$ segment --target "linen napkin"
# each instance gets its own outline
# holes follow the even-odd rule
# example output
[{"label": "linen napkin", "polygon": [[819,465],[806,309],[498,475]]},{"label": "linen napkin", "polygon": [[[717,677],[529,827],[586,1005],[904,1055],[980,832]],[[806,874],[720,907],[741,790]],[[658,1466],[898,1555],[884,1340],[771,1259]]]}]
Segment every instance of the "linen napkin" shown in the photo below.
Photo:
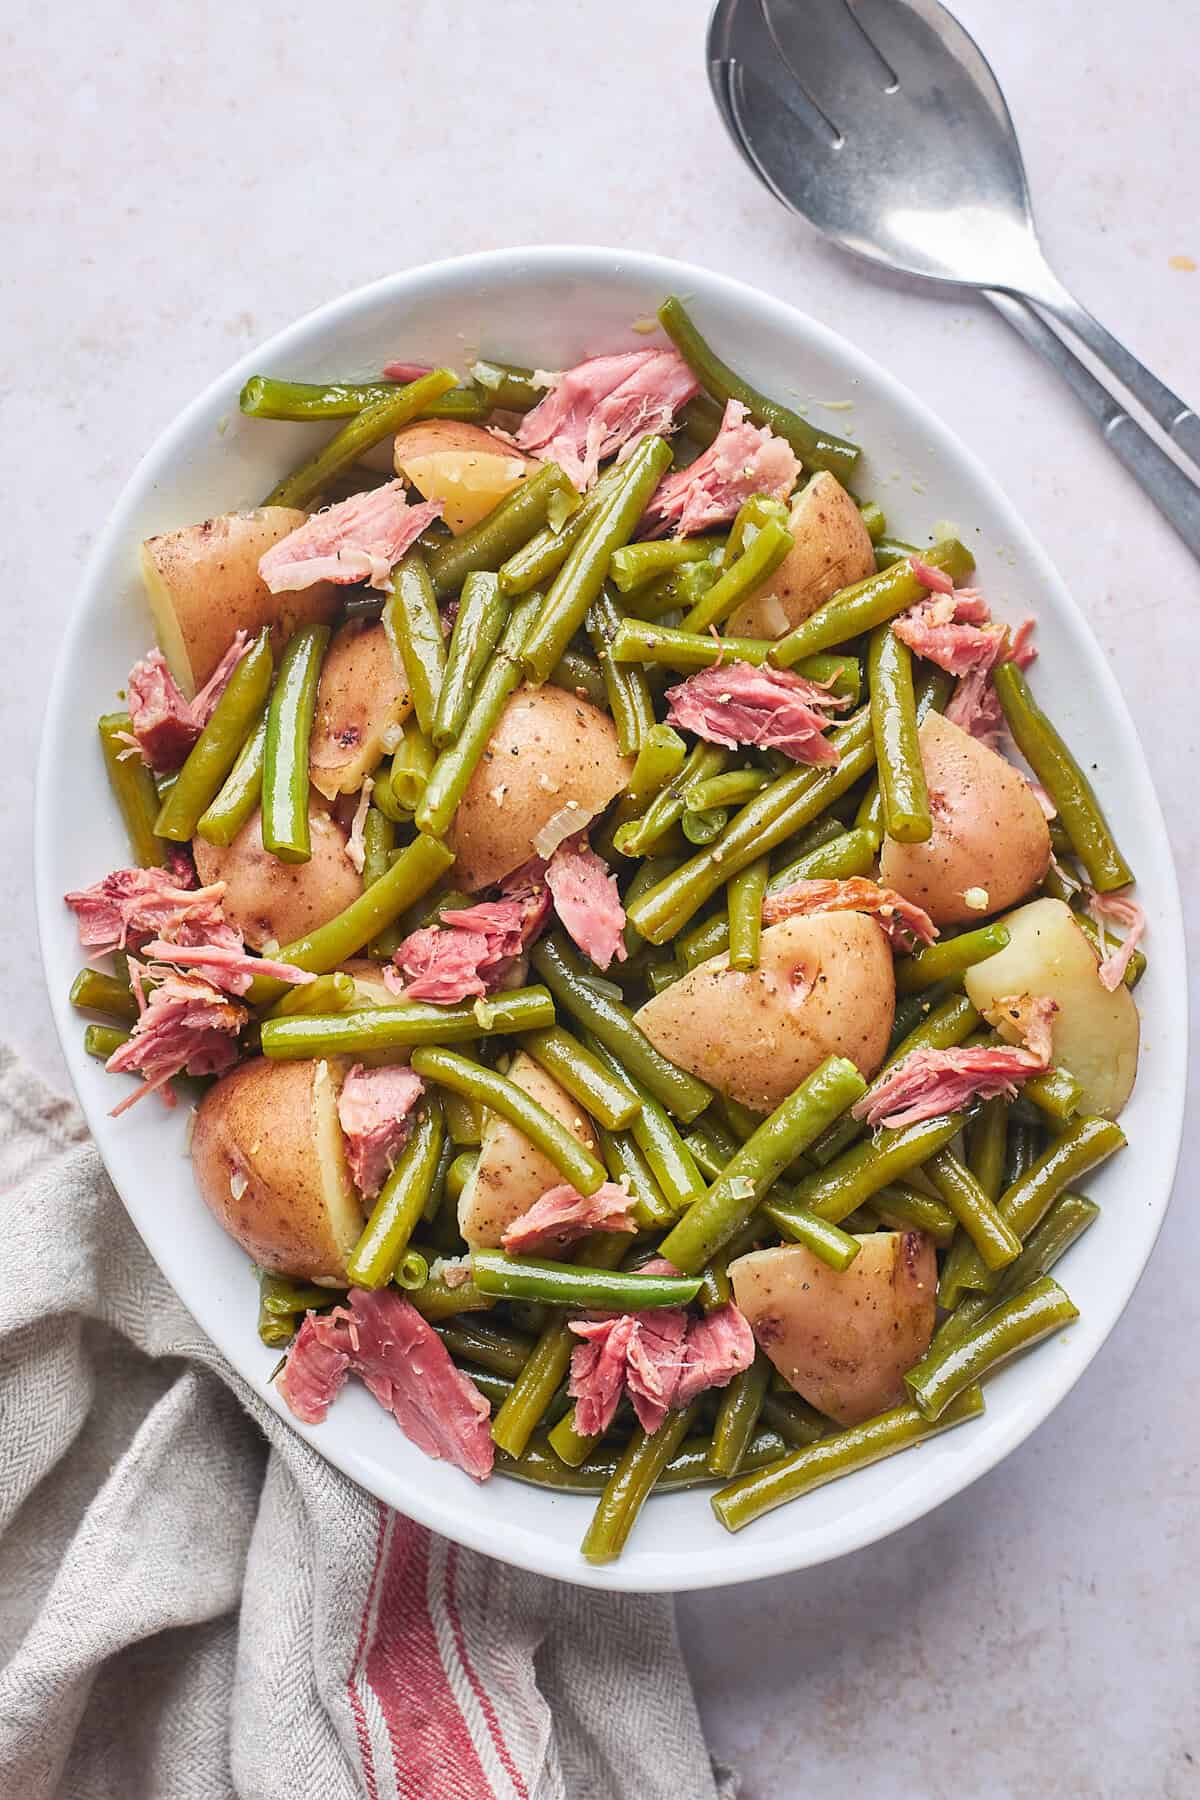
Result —
[{"label": "linen napkin", "polygon": [[0,1049],[0,1219],[0,1794],[28,1800],[344,1800],[733,1800],[736,1778],[709,1760],[677,1641],[670,1598],[602,1594],[528,1574],[451,1544],[375,1500],[331,1467],[255,1397],[209,1343],[153,1263],[111,1187],[79,1114]]}]

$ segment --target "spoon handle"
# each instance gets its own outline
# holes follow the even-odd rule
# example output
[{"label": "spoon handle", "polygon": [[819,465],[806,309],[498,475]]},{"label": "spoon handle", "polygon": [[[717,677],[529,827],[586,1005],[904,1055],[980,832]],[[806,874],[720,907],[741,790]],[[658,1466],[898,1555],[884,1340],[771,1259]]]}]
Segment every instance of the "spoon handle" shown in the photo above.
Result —
[{"label": "spoon handle", "polygon": [[1100,427],[1110,447],[1177,532],[1193,554],[1200,558],[1200,490],[1182,469],[1144,431],[1027,302],[1006,292],[986,290],[988,299],[1021,336],[1061,373]]}]

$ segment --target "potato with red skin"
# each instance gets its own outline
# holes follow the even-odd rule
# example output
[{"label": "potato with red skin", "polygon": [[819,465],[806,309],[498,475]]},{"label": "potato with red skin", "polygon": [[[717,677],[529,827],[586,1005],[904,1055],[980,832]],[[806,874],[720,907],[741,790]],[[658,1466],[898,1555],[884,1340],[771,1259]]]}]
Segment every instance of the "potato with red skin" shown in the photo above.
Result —
[{"label": "potato with red skin", "polygon": [[309,811],[311,858],[305,863],[284,864],[264,849],[261,834],[261,812],[256,810],[229,846],[215,846],[198,837],[193,842],[194,858],[201,883],[226,883],[223,905],[226,920],[241,930],[248,945],[261,952],[265,946],[289,944],[331,920],[363,892],[362,879],[346,855],[347,835],[318,801],[310,796]]},{"label": "potato with red skin", "polygon": [[393,448],[394,469],[426,499],[443,501],[443,521],[454,535],[460,535],[489,514],[537,464],[519,450],[476,424],[453,420],[427,420],[407,426],[396,435]]},{"label": "potato with red skin", "polygon": [[568,835],[580,830],[627,784],[633,761],[620,755],[612,719],[588,702],[553,685],[519,690],[508,702],[473,773],[444,839],[457,858],[453,873],[455,885],[468,893],[496,883],[539,853],[535,841],[545,825],[570,806]]},{"label": "potato with red skin", "polygon": [[816,1409],[842,1426],[858,1425],[906,1399],[903,1376],[930,1346],[936,1315],[937,1266],[934,1243],[925,1233],[880,1231],[859,1237],[860,1251],[845,1271],[837,1272],[802,1245],[788,1244],[749,1253],[730,1264],[729,1275],[736,1304],[749,1322],[763,1351],[792,1387]]},{"label": "potato with red skin", "polygon": [[[561,1184],[563,1178],[557,1167],[512,1124],[489,1111],[485,1116],[479,1158],[459,1200],[459,1224],[463,1237],[471,1247],[499,1248],[505,1229],[534,1205],[546,1191]],[[508,1073],[511,1080],[564,1126],[594,1155],[597,1151],[597,1140],[591,1119],[571,1096],[529,1056],[519,1051]]]},{"label": "potato with red skin", "polygon": [[251,511],[220,516],[144,540],[141,552],[143,578],[154,617],[159,644],[180,687],[189,699],[209,679],[239,628],[253,639],[264,625],[271,627],[273,650],[278,657],[289,635],[303,624],[332,621],[341,606],[337,588],[323,581],[297,593],[272,594],[257,573],[260,557],[307,521],[308,514],[293,508],[268,506]]},{"label": "potato with red skin", "polygon": [[322,664],[309,752],[309,771],[312,784],[329,801],[344,793],[356,793],[381,760],[400,741],[402,722],[413,709],[408,683],[380,621],[348,620],[334,633]]},{"label": "potato with red skin", "polygon": [[345,1071],[341,1063],[320,1061],[277,1062],[258,1058],[240,1065],[208,1089],[197,1111],[191,1147],[194,1172],[201,1195],[221,1225],[263,1270],[333,1285],[345,1282],[347,1262],[364,1225],[362,1207],[350,1178],[337,1111],[337,1096]]},{"label": "potato with red skin", "polygon": [[975,923],[1020,901],[1042,881],[1049,865],[1051,846],[1048,824],[1029,783],[1011,763],[934,711],[921,724],[919,736],[933,825],[930,838],[920,843],[900,843],[886,836],[880,854],[880,880],[925,910],[937,926]]},{"label": "potato with red skin", "polygon": [[642,1006],[635,1017],[644,1034],[665,1056],[723,1093],[760,1113],[772,1111],[829,1055],[846,1056],[868,1080],[878,1070],[887,1049],[894,1013],[895,994],[893,961],[885,936],[874,919],[862,913],[844,912],[792,917],[762,931],[758,968],[752,971],[731,970],[727,954],[705,961]]},{"label": "potato with red skin", "polygon": [[726,629],[730,635],[776,638],[808,618],[835,593],[875,573],[874,548],[856,503],[831,473],[823,471],[814,475],[792,500],[787,524],[795,543],[777,569],[736,608]]}]

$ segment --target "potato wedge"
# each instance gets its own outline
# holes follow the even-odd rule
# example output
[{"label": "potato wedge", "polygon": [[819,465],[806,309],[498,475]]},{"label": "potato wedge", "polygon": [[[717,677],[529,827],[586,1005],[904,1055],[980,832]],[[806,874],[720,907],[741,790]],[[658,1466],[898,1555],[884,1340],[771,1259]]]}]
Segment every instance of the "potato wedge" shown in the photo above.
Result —
[{"label": "potato wedge", "polygon": [[1099,981],[1097,957],[1066,903],[1043,897],[1005,916],[1002,922],[1011,936],[1006,948],[968,970],[963,981],[972,1004],[987,1016],[1004,997],[1028,993],[1053,998],[1059,1009],[1052,1022],[1053,1058],[1084,1086],[1081,1111],[1115,1117],[1130,1096],[1137,1073],[1140,1027],[1137,1005],[1124,985],[1111,992]]},{"label": "potato wedge", "polygon": [[860,1237],[860,1253],[845,1271],[838,1274],[803,1245],[785,1245],[753,1252],[734,1261],[728,1270],[736,1303],[749,1322],[759,1345],[791,1386],[819,1411],[844,1426],[860,1423],[900,1403],[905,1397],[903,1374],[928,1350],[935,1322],[937,1273],[934,1242],[923,1232],[875,1232]]},{"label": "potato wedge", "polygon": [[453,534],[460,535],[488,514],[537,465],[514,446],[509,446],[479,425],[447,419],[414,423],[399,432],[394,441],[395,472],[411,483],[426,500],[443,500],[443,519]]},{"label": "potato wedge", "polygon": [[362,893],[362,880],[345,853],[347,836],[321,805],[310,797],[309,822],[312,855],[307,863],[283,864],[262,847],[260,811],[256,811],[228,847],[214,846],[197,837],[193,847],[198,872],[202,883],[226,882],[223,905],[228,921],[241,929],[248,944],[259,951],[269,944],[287,944],[330,920]]},{"label": "potato wedge", "polygon": [[310,780],[324,797],[333,800],[338,794],[356,792],[384,755],[394,749],[400,737],[400,725],[413,706],[404,672],[398,666],[381,621],[347,620],[334,634],[322,665],[313,730],[310,740]]},{"label": "potato wedge", "polygon": [[189,698],[208,680],[239,628],[253,636],[265,625],[271,626],[277,655],[288,635],[302,624],[332,620],[339,607],[338,589],[324,582],[299,592],[272,595],[257,573],[260,556],[306,521],[308,515],[293,508],[265,507],[254,511],[227,515],[144,540],[141,552],[143,577],[154,618],[158,642],[178,683]]},{"label": "potato wedge", "polygon": [[360,1202],[349,1176],[337,1111],[337,1096],[344,1071],[336,1064],[319,1061],[273,1062],[261,1058],[239,1066],[208,1089],[197,1112],[192,1141],[193,1165],[200,1193],[218,1221],[261,1268],[332,1285],[345,1280],[347,1262],[364,1224]]},{"label": "potato wedge", "polygon": [[635,1019],[658,1050],[726,1095],[759,1112],[771,1111],[831,1053],[849,1058],[867,1079],[877,1071],[885,1053],[893,1021],[895,996],[892,958],[880,926],[867,915],[848,912],[794,917],[762,932],[759,968],[748,973],[729,969],[727,955],[705,961],[641,1007]]},{"label": "potato wedge", "polygon": [[797,626],[835,593],[875,572],[874,549],[856,503],[830,472],[816,473],[794,497],[787,522],[795,545],[774,573],[741,603],[732,615],[727,629],[730,634],[774,638]]},{"label": "potato wedge", "polygon": [[[933,820],[932,836],[923,843],[901,844],[885,836],[880,856],[881,880],[926,910],[938,926],[974,922],[1018,902],[1043,880],[1051,850],[1048,825],[1028,782],[1012,764],[935,712],[930,712],[920,726],[920,743]],[[982,904],[968,905],[968,893]]]},{"label": "potato wedge", "polygon": [[507,703],[445,836],[456,857],[454,883],[469,893],[498,881],[537,854],[534,841],[544,826],[570,802],[580,830],[626,785],[633,763],[618,753],[615,729],[608,716],[589,703],[552,685],[518,691]]},{"label": "potato wedge", "polygon": [[[563,1178],[553,1163],[510,1123],[489,1112],[484,1122],[479,1160],[459,1199],[459,1224],[463,1237],[471,1247],[499,1247],[505,1228],[530,1209],[546,1190],[561,1184]],[[510,1078],[594,1153],[598,1144],[590,1118],[566,1091],[524,1052],[518,1052],[509,1071]]]}]

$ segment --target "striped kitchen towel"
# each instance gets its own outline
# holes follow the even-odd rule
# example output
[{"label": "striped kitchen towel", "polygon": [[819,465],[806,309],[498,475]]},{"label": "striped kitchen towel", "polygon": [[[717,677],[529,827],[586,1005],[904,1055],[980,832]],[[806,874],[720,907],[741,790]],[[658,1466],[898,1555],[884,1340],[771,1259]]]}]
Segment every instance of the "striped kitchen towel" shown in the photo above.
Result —
[{"label": "striped kitchen towel", "polygon": [[245,1387],[199,1330],[149,1257],[118,1201],[77,1113],[0,1050],[0,1218],[4,1221],[0,1311],[0,1795],[95,1800],[576,1800],[733,1800],[734,1778],[709,1762],[666,1598],[598,1594],[530,1575],[452,1545],[371,1498],[325,1462]]}]

